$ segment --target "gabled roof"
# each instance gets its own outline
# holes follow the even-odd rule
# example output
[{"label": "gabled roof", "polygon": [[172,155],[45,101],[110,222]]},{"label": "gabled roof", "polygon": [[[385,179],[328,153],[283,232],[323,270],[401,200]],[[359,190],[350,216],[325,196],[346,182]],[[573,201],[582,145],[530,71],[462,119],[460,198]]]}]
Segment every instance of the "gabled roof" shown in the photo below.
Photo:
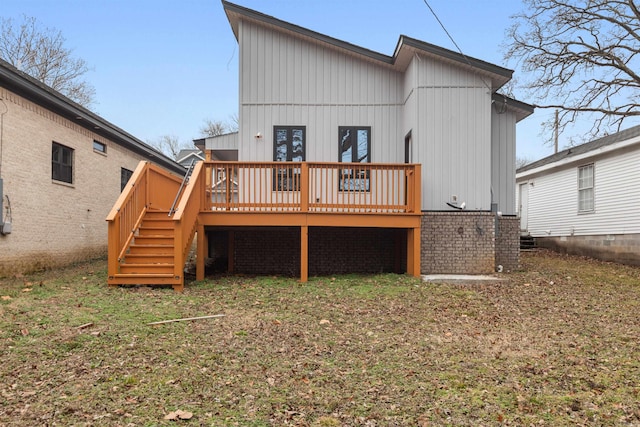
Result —
[{"label": "gabled roof", "polygon": [[265,14],[222,0],[223,7],[236,37],[238,39],[238,25],[241,20],[247,20],[273,27],[285,33],[289,33],[314,43],[320,43],[385,65],[400,71],[405,71],[413,55],[417,53],[465,68],[484,75],[491,79],[493,90],[497,90],[511,79],[513,71],[478,59],[474,58],[425,42],[402,35],[400,37],[393,56],[388,56],[290,23],[286,22]]},{"label": "gabled roof", "polygon": [[520,174],[529,171],[558,163],[568,162],[572,159],[584,158],[589,156],[589,154],[596,154],[606,150],[608,148],[617,148],[613,146],[628,140],[631,143],[640,143],[640,125],[606,136],[581,145],[574,146],[539,160],[526,165],[518,169],[515,173]]},{"label": "gabled roof", "polygon": [[0,86],[45,108],[96,134],[100,135],[136,153],[153,162],[179,174],[184,175],[186,169],[172,159],[75,102],[41,82],[22,72],[4,60],[0,59]]},{"label": "gabled roof", "polygon": [[184,160],[190,157],[194,157],[201,160],[204,160],[204,157],[203,152],[199,149],[181,149],[178,153],[176,157],[176,162],[180,163]]}]

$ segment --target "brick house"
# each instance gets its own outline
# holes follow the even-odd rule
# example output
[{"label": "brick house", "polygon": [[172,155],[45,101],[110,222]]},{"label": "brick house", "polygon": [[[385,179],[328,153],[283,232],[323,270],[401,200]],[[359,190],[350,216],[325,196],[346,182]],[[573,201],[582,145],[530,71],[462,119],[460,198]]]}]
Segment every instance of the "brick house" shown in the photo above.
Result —
[{"label": "brick house", "polygon": [[[136,236],[114,238],[114,253],[110,260],[110,284],[157,280],[180,289],[182,282],[183,250],[197,230],[200,265],[197,277],[203,277],[203,259],[207,256],[224,260],[229,271],[260,274],[279,273],[298,275],[305,281],[308,274],[393,271],[417,275],[421,273],[489,273],[501,264],[506,269],[517,268],[519,249],[518,219],[515,215],[515,124],[534,112],[531,106],[497,93],[511,78],[513,71],[402,35],[392,56],[381,54],[223,0],[223,7],[239,45],[239,128],[237,133],[196,141],[207,157],[196,169],[173,220],[163,225],[176,231],[164,239],[175,247],[172,254],[158,254],[153,267],[126,260],[127,246]],[[166,268],[145,279],[139,276],[160,266],[162,259]],[[145,236],[133,251],[151,251]],[[231,182],[226,193],[213,184]]]},{"label": "brick house", "polygon": [[174,174],[183,174],[184,169],[177,163],[100,117],[18,70],[5,61],[0,60],[0,228],[0,276],[33,271],[105,255],[107,248],[107,228],[104,219],[139,162],[149,161]]}]

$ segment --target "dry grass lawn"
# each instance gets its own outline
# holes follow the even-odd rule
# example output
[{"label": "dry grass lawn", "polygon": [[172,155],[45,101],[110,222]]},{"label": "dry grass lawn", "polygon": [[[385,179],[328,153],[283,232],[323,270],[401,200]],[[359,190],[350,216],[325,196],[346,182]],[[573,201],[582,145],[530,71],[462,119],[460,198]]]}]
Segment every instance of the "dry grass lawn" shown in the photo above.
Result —
[{"label": "dry grass lawn", "polygon": [[[279,277],[218,277],[187,285],[183,295],[166,288],[107,288],[104,260],[67,269],[5,280],[0,283],[0,426],[294,426],[585,425],[640,426],[640,269],[544,252],[523,254],[523,271],[505,275],[505,282],[481,285],[426,284],[409,277],[393,275],[314,278],[305,284]],[[149,322],[224,313],[221,318],[148,326]]]}]

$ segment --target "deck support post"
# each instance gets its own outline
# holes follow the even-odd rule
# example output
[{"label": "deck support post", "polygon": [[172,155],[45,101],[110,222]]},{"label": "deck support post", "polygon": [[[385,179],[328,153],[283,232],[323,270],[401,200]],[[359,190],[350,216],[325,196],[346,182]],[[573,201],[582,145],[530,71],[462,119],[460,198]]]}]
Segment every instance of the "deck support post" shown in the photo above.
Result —
[{"label": "deck support post", "polygon": [[196,260],[196,280],[199,281],[204,280],[205,276],[205,259],[207,255],[207,245],[205,233],[204,226],[199,224],[196,231],[197,235]]},{"label": "deck support post", "polygon": [[308,226],[301,226],[300,238],[301,238],[300,268],[300,282],[308,282]]},{"label": "deck support post", "polygon": [[420,265],[421,257],[420,246],[421,230],[418,226],[417,228],[407,228],[407,274],[411,275],[415,277],[420,277]]}]

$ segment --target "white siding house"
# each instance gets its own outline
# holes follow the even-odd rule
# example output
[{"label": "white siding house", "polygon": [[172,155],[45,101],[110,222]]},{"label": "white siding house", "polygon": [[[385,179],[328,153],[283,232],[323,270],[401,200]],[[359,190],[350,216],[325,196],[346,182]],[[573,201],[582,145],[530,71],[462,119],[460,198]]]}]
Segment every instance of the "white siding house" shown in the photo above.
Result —
[{"label": "white siding house", "polygon": [[[393,56],[388,56],[306,29],[247,8],[223,1],[223,6],[239,45],[239,130],[236,138],[239,161],[302,161],[325,162],[357,161],[376,163],[418,163],[422,165],[421,200],[424,217],[422,234],[425,238],[422,250],[422,272],[465,273],[493,271],[496,248],[495,214],[515,217],[515,124],[533,112],[532,106],[498,94],[498,90],[512,78],[511,70],[405,36],[400,36]],[[359,135],[359,153],[347,152],[339,142],[352,133]],[[430,213],[447,213],[448,227],[424,227],[431,224]],[[228,140],[206,139],[206,150],[228,149]],[[481,219],[487,225],[470,227],[478,231],[468,235],[457,231]],[[298,141],[293,155],[280,145],[292,137]],[[435,241],[455,238],[459,239],[457,245],[446,250]],[[463,266],[454,263],[461,251],[468,259]],[[511,235],[518,236],[516,224]],[[455,229],[455,236],[446,235]],[[478,257],[478,251],[487,253]]]},{"label": "white siding house", "polygon": [[640,264],[640,191],[640,125],[576,147],[570,148],[521,168],[517,172],[517,193],[522,232],[535,237],[538,245],[572,253],[588,255],[603,259],[635,264]]}]

